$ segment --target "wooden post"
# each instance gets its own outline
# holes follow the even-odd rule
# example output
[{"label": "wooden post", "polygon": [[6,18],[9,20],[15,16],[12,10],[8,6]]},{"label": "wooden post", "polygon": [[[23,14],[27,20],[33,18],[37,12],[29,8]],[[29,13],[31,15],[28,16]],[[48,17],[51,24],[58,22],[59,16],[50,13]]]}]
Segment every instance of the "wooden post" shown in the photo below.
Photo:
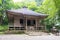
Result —
[{"label": "wooden post", "polygon": [[45,31],[46,29],[46,25],[44,25],[45,27]]},{"label": "wooden post", "polygon": [[27,30],[27,16],[26,18],[26,32]]},{"label": "wooden post", "polygon": [[37,19],[35,20],[36,22],[36,31],[37,29]]}]

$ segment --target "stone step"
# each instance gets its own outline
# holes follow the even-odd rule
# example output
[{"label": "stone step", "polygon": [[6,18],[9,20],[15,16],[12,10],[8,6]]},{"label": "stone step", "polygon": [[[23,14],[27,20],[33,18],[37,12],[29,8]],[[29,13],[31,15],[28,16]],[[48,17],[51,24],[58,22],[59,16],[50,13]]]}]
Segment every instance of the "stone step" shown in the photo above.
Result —
[{"label": "stone step", "polygon": [[37,32],[30,31],[26,32],[26,34],[31,35],[48,35],[48,33],[42,32]]}]

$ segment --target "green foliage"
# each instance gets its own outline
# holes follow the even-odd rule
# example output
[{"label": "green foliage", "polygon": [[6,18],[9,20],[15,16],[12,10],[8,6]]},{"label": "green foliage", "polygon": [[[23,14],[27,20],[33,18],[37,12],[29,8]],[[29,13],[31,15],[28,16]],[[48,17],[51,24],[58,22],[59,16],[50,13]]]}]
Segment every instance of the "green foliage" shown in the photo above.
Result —
[{"label": "green foliage", "polygon": [[29,9],[33,10],[33,11],[37,10],[37,7],[36,2],[29,2],[31,3],[27,4]]},{"label": "green foliage", "polygon": [[50,33],[52,26],[53,25],[46,25],[46,31],[47,29]]},{"label": "green foliage", "polygon": [[[42,22],[46,24],[47,29],[49,29],[51,25],[51,27],[52,27],[58,23],[60,23],[60,0],[44,0],[41,6],[37,8],[39,9],[35,11],[44,13],[49,14],[48,19],[47,17],[44,21],[46,22]],[[60,29],[60,25],[59,27],[56,28],[59,29]],[[50,26],[47,26],[48,25]]]},{"label": "green foliage", "polygon": [[[1,24],[5,24],[9,22],[7,20],[6,11],[7,9],[11,9],[13,6],[12,0],[0,0],[0,19],[3,21],[0,21]],[[5,17],[4,18],[4,16],[5,16]]]},{"label": "green foliage", "polygon": [[57,17],[58,17],[57,20],[59,23],[60,21],[60,0],[56,1],[58,0],[53,0],[55,3],[56,8],[58,9],[57,14],[56,18]]},{"label": "green foliage", "polygon": [[44,0],[41,6],[38,7],[38,10],[35,11],[40,12],[47,14],[49,14],[48,18],[45,19],[45,24],[48,25],[55,24],[55,19],[56,21],[55,17],[56,19],[56,13],[58,9],[57,9],[53,0]]},{"label": "green foliage", "polygon": [[0,32],[3,31],[4,31],[8,30],[8,26],[6,25],[0,25]]},{"label": "green foliage", "polygon": [[0,14],[0,18],[2,16],[1,12]]}]

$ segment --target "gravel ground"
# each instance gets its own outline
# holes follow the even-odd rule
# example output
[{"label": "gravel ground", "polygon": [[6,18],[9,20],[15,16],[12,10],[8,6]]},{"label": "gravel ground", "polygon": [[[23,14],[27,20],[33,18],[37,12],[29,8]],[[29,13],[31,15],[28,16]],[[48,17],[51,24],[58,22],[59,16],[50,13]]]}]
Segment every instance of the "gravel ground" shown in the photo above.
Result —
[{"label": "gravel ground", "polygon": [[60,40],[60,36],[49,35],[45,36],[47,35],[43,36],[31,36],[24,34],[18,35],[20,34],[9,34],[11,35],[8,34],[6,35],[0,35],[0,40]]}]

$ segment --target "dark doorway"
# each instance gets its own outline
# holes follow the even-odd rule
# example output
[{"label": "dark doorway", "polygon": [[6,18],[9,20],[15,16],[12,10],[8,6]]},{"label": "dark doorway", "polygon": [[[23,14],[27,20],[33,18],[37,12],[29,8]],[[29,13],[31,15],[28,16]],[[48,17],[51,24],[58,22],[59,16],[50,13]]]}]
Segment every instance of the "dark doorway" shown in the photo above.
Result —
[{"label": "dark doorway", "polygon": [[23,24],[23,19],[20,19],[20,24]]},{"label": "dark doorway", "polygon": [[27,26],[34,26],[35,24],[35,20],[27,20]]}]

